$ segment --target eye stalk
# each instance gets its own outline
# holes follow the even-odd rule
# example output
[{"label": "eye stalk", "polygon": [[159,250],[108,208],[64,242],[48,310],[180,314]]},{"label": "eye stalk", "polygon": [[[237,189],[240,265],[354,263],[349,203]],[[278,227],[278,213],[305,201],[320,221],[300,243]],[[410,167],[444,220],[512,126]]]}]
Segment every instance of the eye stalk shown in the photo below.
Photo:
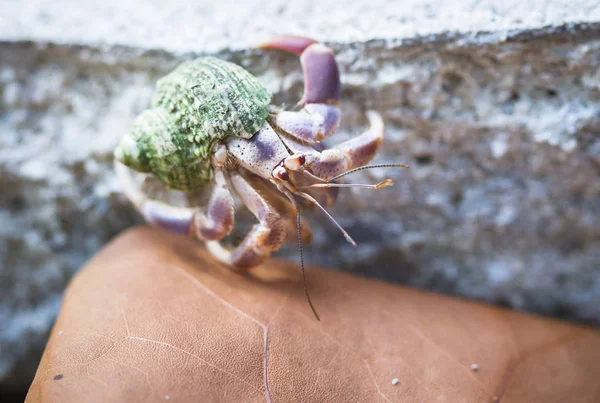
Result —
[{"label": "eye stalk", "polygon": [[288,169],[293,171],[297,171],[298,170],[305,164],[306,160],[306,159],[305,155],[301,154],[298,154],[287,157],[283,162],[283,166]]},{"label": "eye stalk", "polygon": [[272,175],[273,177],[281,180],[287,182],[289,182],[290,177],[288,171],[299,171],[303,167],[306,162],[306,156],[302,154],[296,154],[290,156],[286,158],[273,170]]}]

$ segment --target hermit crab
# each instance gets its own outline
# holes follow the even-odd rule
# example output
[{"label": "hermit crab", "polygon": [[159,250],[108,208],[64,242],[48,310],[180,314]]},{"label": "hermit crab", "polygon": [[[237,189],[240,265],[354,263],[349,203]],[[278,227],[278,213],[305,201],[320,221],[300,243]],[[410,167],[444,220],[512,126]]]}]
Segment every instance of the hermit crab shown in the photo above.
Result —
[{"label": "hermit crab", "polygon": [[[366,113],[371,126],[363,134],[328,149],[321,146],[320,141],[335,132],[340,122],[340,78],[337,64],[331,49],[309,38],[285,35],[273,37],[259,47],[284,50],[300,55],[305,88],[298,110],[287,110],[271,105],[271,94],[255,77],[238,65],[212,57],[203,57],[185,62],[158,82],[150,107],[136,119],[130,132],[123,137],[115,151],[115,169],[123,185],[125,194],[149,223],[172,232],[194,236],[206,242],[208,248],[215,257],[236,270],[246,270],[261,263],[282,246],[285,240],[297,237],[300,247],[310,236],[308,225],[300,218],[299,205],[303,203],[317,206],[339,227],[349,242],[355,243],[325,209],[335,202],[340,187],[359,187],[377,189],[392,184],[390,179],[374,185],[341,183],[340,178],[359,169],[387,166],[407,167],[401,164],[365,165],[376,155],[384,134],[384,124],[379,114],[372,111]],[[203,188],[211,189],[210,198],[204,207],[178,207],[150,198],[132,178],[134,171],[153,175],[168,188],[188,192]],[[224,247],[220,241],[234,228],[234,202],[232,191],[259,221],[235,248]]]}]

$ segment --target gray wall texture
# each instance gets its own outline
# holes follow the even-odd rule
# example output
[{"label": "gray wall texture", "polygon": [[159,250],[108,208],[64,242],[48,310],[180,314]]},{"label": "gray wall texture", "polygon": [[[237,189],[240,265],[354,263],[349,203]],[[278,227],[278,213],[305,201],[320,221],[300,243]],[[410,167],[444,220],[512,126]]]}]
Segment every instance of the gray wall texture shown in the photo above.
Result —
[{"label": "gray wall texture", "polygon": [[[412,165],[408,171],[371,171],[355,175],[358,182],[394,177],[395,187],[376,192],[346,191],[332,211],[360,245],[355,249],[316,212],[310,215],[316,239],[305,251],[308,261],[387,280],[595,324],[600,324],[600,7],[597,1],[475,1],[407,0],[400,2],[361,0],[348,7],[339,1],[290,2],[286,0],[233,2],[129,2],[106,0],[99,5],[63,0],[22,2],[5,0],[0,17],[0,324],[0,388],[26,388],[60,303],[61,292],[76,269],[117,233],[140,219],[121,195],[111,167],[111,150],[149,100],[155,81],[182,61],[201,54],[213,54],[241,64],[255,74],[273,91],[275,103],[295,104],[303,90],[297,57],[250,49],[269,33],[289,32],[316,37],[334,48],[341,68],[343,87],[343,127],[331,142],[338,142],[358,133],[365,126],[364,111],[370,108],[381,111],[387,123],[385,145],[376,162],[403,162]],[[279,255],[297,259],[293,245]]]}]

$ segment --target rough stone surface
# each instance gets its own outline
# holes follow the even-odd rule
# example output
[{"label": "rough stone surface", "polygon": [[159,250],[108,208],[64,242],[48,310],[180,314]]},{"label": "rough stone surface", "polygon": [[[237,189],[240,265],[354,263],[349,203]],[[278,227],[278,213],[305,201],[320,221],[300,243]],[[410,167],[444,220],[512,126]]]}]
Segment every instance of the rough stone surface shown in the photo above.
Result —
[{"label": "rough stone surface", "polygon": [[[375,192],[347,191],[332,212],[360,244],[355,250],[316,211],[310,215],[316,239],[305,251],[309,262],[527,310],[600,324],[600,28],[597,2],[538,2],[539,14],[525,13],[523,1],[493,2],[456,10],[431,0],[411,13],[407,0],[390,19],[360,9],[340,11],[339,23],[326,23],[336,8],[333,1],[323,1],[313,8],[300,2],[273,1],[252,24],[244,24],[249,13],[226,13],[222,7],[186,9],[158,3],[125,15],[126,2],[105,1],[93,15],[110,22],[89,30],[79,17],[93,12],[84,6],[65,12],[68,1],[32,2],[26,10],[9,1],[0,20],[0,143],[0,333],[0,386],[25,387],[32,375],[65,284],[80,265],[119,231],[140,219],[120,194],[111,167],[111,152],[136,115],[146,107],[155,81],[183,60],[207,52],[244,65],[274,91],[276,103],[294,104],[301,96],[302,84],[297,59],[286,55],[243,50],[275,29],[271,21],[285,21],[291,32],[306,33],[326,40],[335,49],[343,77],[343,127],[332,143],[360,132],[367,107],[379,110],[388,124],[384,149],[376,162],[400,161],[412,165],[409,171],[373,171],[353,177],[359,182],[393,176],[395,187]],[[167,22],[180,21],[178,28],[192,26],[191,14],[199,17],[195,27],[175,35]],[[166,21],[153,27],[146,19],[153,15]],[[295,259],[294,246],[280,252]],[[384,8],[384,2],[368,1],[374,7]],[[209,23],[222,28],[198,30]],[[469,17],[457,22],[461,11]]]},{"label": "rough stone surface", "polygon": [[596,22],[600,20],[600,3],[596,0],[406,0],[391,2],[387,0],[354,0],[351,7],[341,0],[271,0],[267,2],[260,0],[222,0],[216,3],[212,0],[172,0],[167,2],[159,0],[132,1],[112,0],[95,1],[53,0],[28,0],[25,6],[21,0],[3,0],[0,30],[0,37],[13,40],[29,39],[64,43],[122,45],[153,49],[166,49],[176,52],[218,51],[224,49],[242,50],[264,39],[267,34],[284,32],[311,36],[332,42],[349,44],[377,39],[399,41],[416,37],[434,36],[443,33],[464,33],[470,40],[482,32],[490,33],[494,40],[506,36],[507,32],[558,26],[570,23]]}]

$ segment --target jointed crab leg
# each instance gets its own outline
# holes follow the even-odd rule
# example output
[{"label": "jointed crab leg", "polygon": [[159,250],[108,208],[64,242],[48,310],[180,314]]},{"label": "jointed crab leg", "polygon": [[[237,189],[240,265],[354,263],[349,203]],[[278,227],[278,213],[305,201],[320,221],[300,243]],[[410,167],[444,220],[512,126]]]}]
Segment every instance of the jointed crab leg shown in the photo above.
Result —
[{"label": "jointed crab leg", "polygon": [[341,86],[338,67],[331,49],[310,39],[296,36],[277,36],[264,43],[259,47],[264,48],[279,49],[294,53],[299,54],[304,74],[304,94],[299,104],[304,108],[298,112],[288,111],[281,111],[272,118],[272,123],[285,132],[305,142],[313,143],[319,141],[333,133],[339,126],[340,112],[337,106],[340,98]]},{"label": "jointed crab leg", "polygon": [[268,258],[271,253],[279,249],[284,242],[286,235],[286,226],[281,216],[273,206],[244,178],[237,172],[231,172],[230,180],[236,192],[246,206],[260,222],[254,225],[241,244],[232,250],[228,250],[218,242],[207,242],[207,248],[222,262],[236,268],[245,269],[255,266]]},{"label": "jointed crab leg", "polygon": [[197,210],[192,223],[193,231],[198,238],[204,240],[219,240],[232,231],[234,224],[234,203],[222,168],[215,171],[215,183],[205,214]]},{"label": "jointed crab leg", "polygon": [[[255,188],[282,217],[286,227],[286,241],[293,243],[297,241],[297,209],[281,192],[274,188],[269,186],[263,179],[251,174],[243,175],[253,188]],[[302,243],[309,243],[312,237],[312,232],[307,222],[302,217],[301,222],[301,227]]]},{"label": "jointed crab leg", "polygon": [[369,111],[367,117],[370,123],[370,127],[362,134],[347,141],[330,148],[323,151],[315,157],[311,156],[306,156],[306,167],[313,174],[326,181],[344,172],[364,165],[371,161],[377,152],[384,136],[384,125],[381,117],[377,112]]},{"label": "jointed crab leg", "polygon": [[286,133],[304,142],[311,143],[315,143],[320,141],[333,133],[338,129],[340,120],[340,112],[338,106],[316,103],[318,104],[309,104],[299,111],[284,111],[278,112],[275,116],[270,119],[273,125],[277,127]]},{"label": "jointed crab leg", "polygon": [[339,102],[341,91],[341,86],[338,67],[331,49],[311,39],[303,37],[290,35],[279,35],[271,38],[267,41],[259,45],[259,48],[268,49],[277,49],[286,51],[300,55],[300,60],[303,68],[305,84],[304,95],[300,103],[301,106],[312,103],[323,103],[330,104]]},{"label": "jointed crab leg", "polygon": [[140,191],[138,186],[132,178],[128,168],[116,161],[115,169],[124,187],[124,192],[148,223],[172,232],[185,235],[194,235],[203,240],[220,240],[232,230],[234,223],[234,203],[227,184],[224,174],[221,169],[217,169],[215,175],[215,185],[205,212],[197,208],[177,207],[168,205],[162,202],[150,199]]}]

